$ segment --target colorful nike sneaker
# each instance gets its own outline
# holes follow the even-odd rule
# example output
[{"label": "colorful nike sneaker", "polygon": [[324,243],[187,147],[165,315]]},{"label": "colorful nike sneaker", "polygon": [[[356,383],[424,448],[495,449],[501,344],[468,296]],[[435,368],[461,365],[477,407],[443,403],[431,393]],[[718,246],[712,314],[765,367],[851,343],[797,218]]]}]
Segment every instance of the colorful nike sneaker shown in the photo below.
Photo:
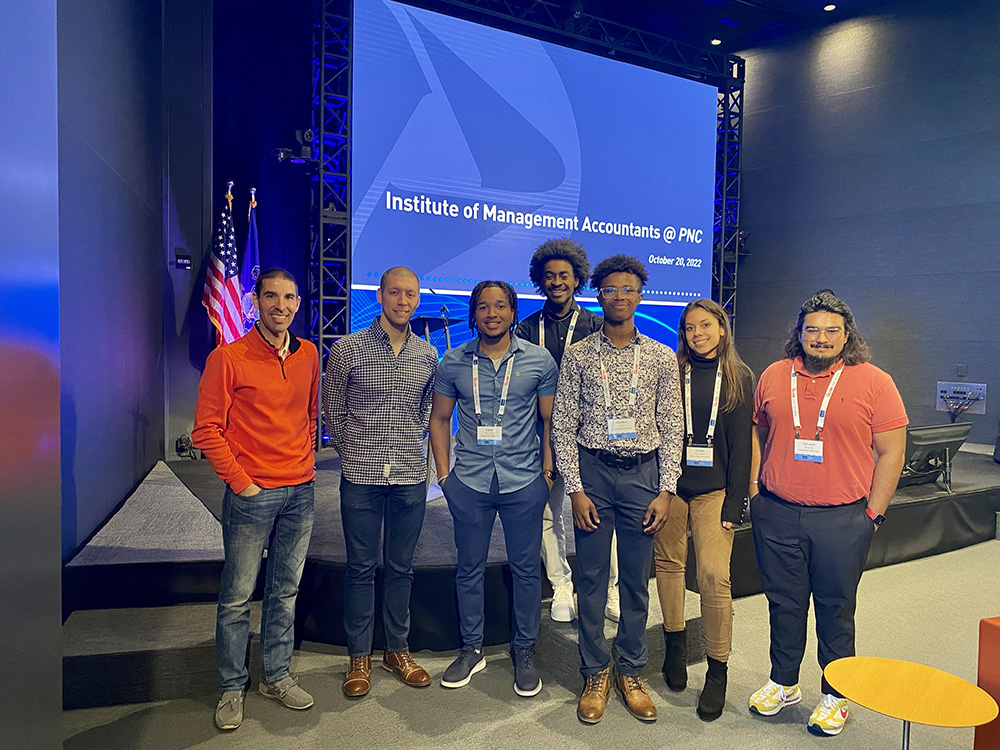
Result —
[{"label": "colorful nike sneaker", "polygon": [[848,717],[848,701],[831,694],[826,694],[811,715],[808,721],[808,730],[815,735],[824,736],[834,736],[839,734],[843,729]]},{"label": "colorful nike sneaker", "polygon": [[802,695],[798,685],[784,686],[778,684],[770,679],[767,684],[755,692],[749,699],[749,710],[763,716],[771,716],[776,714],[785,707],[799,703],[802,699]]}]

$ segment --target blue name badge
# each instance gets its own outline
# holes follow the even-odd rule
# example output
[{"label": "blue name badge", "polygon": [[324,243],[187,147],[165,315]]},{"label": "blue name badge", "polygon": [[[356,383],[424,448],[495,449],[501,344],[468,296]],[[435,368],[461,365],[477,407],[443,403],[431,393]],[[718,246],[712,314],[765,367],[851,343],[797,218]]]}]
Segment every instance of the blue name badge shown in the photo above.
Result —
[{"label": "blue name badge", "polygon": [[714,460],[714,450],[712,446],[704,446],[690,445],[686,447],[686,465],[691,466],[712,467]]},{"label": "blue name badge", "polygon": [[477,426],[477,445],[502,445],[502,428],[499,424],[495,426]]},{"label": "blue name badge", "polygon": [[794,439],[794,459],[798,461],[803,461],[819,463],[823,463],[823,443],[819,440]]},{"label": "blue name badge", "polygon": [[608,428],[608,436],[610,440],[632,439],[636,438],[636,426],[634,418],[610,418],[607,420]]}]

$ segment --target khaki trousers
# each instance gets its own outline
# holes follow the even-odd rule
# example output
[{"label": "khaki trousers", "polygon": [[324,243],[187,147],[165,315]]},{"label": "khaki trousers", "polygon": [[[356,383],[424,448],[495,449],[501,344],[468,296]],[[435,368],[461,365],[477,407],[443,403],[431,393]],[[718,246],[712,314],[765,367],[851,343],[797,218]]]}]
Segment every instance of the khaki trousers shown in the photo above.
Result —
[{"label": "khaki trousers", "polygon": [[684,603],[685,591],[685,572],[688,538],[687,531],[690,524],[697,566],[697,578],[701,600],[701,612],[707,654],[718,661],[728,662],[732,636],[732,605],[730,575],[730,562],[735,530],[724,528],[721,523],[721,512],[725,489],[694,497],[688,503],[676,496],[672,499],[666,524],[655,536],[654,553],[657,587],[665,628],[669,633],[685,629]]}]

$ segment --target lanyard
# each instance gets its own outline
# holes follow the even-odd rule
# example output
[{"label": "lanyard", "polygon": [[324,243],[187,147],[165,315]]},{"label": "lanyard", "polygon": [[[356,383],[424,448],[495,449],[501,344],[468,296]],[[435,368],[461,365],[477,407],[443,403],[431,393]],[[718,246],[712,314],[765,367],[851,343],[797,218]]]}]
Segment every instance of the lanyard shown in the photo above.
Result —
[{"label": "lanyard", "polygon": [[[718,365],[715,380],[713,400],[709,423],[706,435],[708,445],[712,445],[714,434],[716,428],[722,380],[721,365]],[[689,364],[685,376],[685,409],[687,442],[691,443],[694,437],[691,400],[691,368]]]},{"label": "lanyard", "polygon": [[[570,345],[575,328],[579,315],[579,310],[575,310],[571,318],[564,345],[564,351]],[[546,317],[544,311],[540,314],[539,323],[539,346],[545,348],[545,321]]]},{"label": "lanyard", "polygon": [[[819,440],[824,426],[826,413],[830,400],[845,366],[843,363],[832,378],[821,404],[816,427],[816,440]],[[796,440],[799,438],[801,427],[798,404],[797,385],[797,375],[793,362],[791,374],[791,403]]]},{"label": "lanyard", "polygon": [[[597,351],[601,369],[602,382],[605,400],[605,405],[609,414],[611,413],[612,407],[609,384],[609,377],[603,362],[603,358],[601,352],[601,336],[597,336]],[[634,345],[634,359],[632,376],[628,402],[630,407],[634,407],[637,399],[637,389],[639,369],[639,357],[640,353],[638,341]]]},{"label": "lanyard", "polygon": [[[482,413],[480,401],[478,354],[474,352],[472,368],[473,385],[474,407],[478,423],[482,425]],[[512,354],[508,362],[506,367],[497,416],[496,424],[500,425],[505,408],[511,376],[514,355]]]}]

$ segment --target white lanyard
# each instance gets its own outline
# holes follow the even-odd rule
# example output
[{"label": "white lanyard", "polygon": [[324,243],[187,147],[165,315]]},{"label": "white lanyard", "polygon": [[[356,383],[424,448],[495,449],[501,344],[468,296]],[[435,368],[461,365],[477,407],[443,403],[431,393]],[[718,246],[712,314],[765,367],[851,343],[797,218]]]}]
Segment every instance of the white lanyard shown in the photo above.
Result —
[{"label": "white lanyard", "polygon": [[[708,445],[712,445],[714,434],[716,427],[722,380],[721,365],[718,365],[716,374],[712,407],[706,437]],[[686,434],[688,443],[692,443],[694,435],[692,415],[691,378],[691,366],[688,365],[685,377],[685,400]]]},{"label": "white lanyard", "polygon": [[[575,310],[571,318],[564,345],[564,350],[570,345],[575,328],[579,315],[579,310]],[[545,348],[545,321],[546,317],[544,311],[540,314],[539,325],[539,346]]]},{"label": "white lanyard", "polygon": [[[474,404],[475,412],[479,424],[482,424],[482,413],[480,401],[479,378],[478,354],[474,352],[472,368]],[[511,376],[514,355],[512,354],[506,366],[504,378],[497,415],[496,424],[500,425],[505,408]]]},{"label": "white lanyard", "polygon": [[[639,343],[635,341],[634,348],[634,362],[628,403],[630,408],[635,406],[637,398],[637,389],[639,369],[639,358],[640,354]],[[600,363],[605,403],[609,416],[612,409],[612,404],[609,385],[609,377],[603,362],[603,358],[601,354],[601,336],[597,336],[597,351]]]},{"label": "white lanyard", "polygon": [[[819,440],[824,426],[826,413],[830,400],[845,366],[843,363],[832,378],[820,407],[816,428],[816,440]],[[797,375],[793,361],[791,373],[791,403],[796,440],[799,438],[801,427],[798,404],[797,385]]]}]

